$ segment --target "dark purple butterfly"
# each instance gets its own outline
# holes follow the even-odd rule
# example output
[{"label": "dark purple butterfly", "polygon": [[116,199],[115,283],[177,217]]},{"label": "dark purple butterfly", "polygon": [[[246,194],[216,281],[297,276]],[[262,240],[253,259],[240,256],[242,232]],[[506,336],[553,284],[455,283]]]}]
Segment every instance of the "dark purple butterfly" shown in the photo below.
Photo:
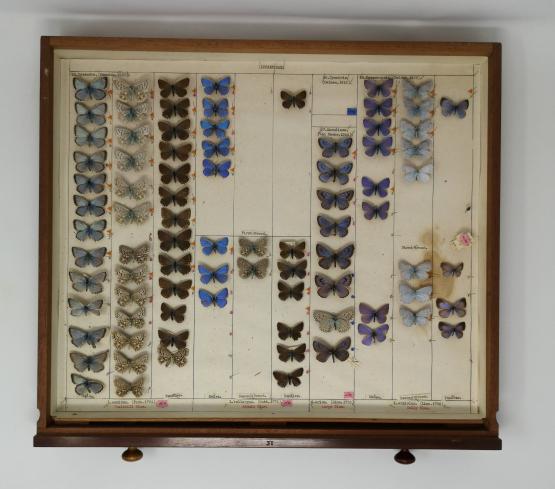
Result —
[{"label": "dark purple butterfly", "polygon": [[391,88],[392,90],[394,79],[386,79],[379,81],[368,79],[364,81],[364,86],[367,91],[370,97],[382,96],[387,97],[391,94]]},{"label": "dark purple butterfly", "polygon": [[383,119],[380,121],[373,119],[365,118],[362,123],[367,130],[367,136],[382,135],[389,135],[392,122],[390,118]]},{"label": "dark purple butterfly", "polygon": [[334,250],[326,245],[319,243],[316,246],[316,252],[319,258],[319,265],[326,270],[333,266],[337,266],[342,269],[348,268],[351,264],[351,257],[354,255],[355,245],[351,244],[337,250]]},{"label": "dark purple butterfly", "polygon": [[469,101],[466,99],[456,103],[452,100],[446,97],[442,97],[440,101],[440,105],[442,110],[442,115],[446,117],[454,115],[461,119],[466,116],[466,112],[469,106]]},{"label": "dark purple butterfly", "polygon": [[365,176],[363,176],[361,181],[363,188],[362,195],[368,196],[377,195],[381,197],[385,197],[387,195],[390,184],[390,178],[385,178],[378,182],[375,182],[371,179]]},{"label": "dark purple butterfly", "polygon": [[348,234],[348,230],[352,220],[351,216],[347,216],[336,220],[320,214],[317,218],[317,222],[320,228],[320,233],[323,237],[336,236],[340,237],[344,237]]},{"label": "dark purple butterfly", "polygon": [[324,275],[320,274],[315,274],[315,282],[318,288],[317,292],[320,297],[327,298],[332,293],[340,298],[344,298],[348,296],[350,292],[349,288],[352,282],[353,274],[351,273],[347,273],[338,279],[334,280]]},{"label": "dark purple butterfly", "polygon": [[390,207],[389,200],[379,205],[375,205],[369,202],[362,202],[362,208],[364,212],[364,217],[369,220],[378,219],[385,220],[388,216],[389,207]]},{"label": "dark purple butterfly", "polygon": [[456,265],[451,264],[447,262],[442,262],[440,265],[441,268],[443,273],[442,273],[444,277],[448,278],[455,277],[460,277],[464,266],[464,263],[462,262]]},{"label": "dark purple butterfly", "polygon": [[318,160],[317,164],[317,168],[319,172],[319,180],[325,183],[330,181],[335,182],[337,181],[340,185],[344,185],[348,182],[350,174],[353,168],[353,162],[348,162],[341,164],[337,167],[324,160]]},{"label": "dark purple butterfly", "polygon": [[464,297],[452,303],[439,297],[436,301],[436,305],[438,309],[439,316],[443,318],[447,318],[452,315],[455,315],[459,317],[464,317],[466,314],[466,307],[467,305],[466,300]]},{"label": "dark purple butterfly", "polygon": [[335,141],[328,138],[323,138],[318,138],[318,143],[322,151],[322,156],[326,158],[332,157],[336,154],[342,157],[346,157],[349,153],[349,149],[352,144],[352,138],[345,138]]},{"label": "dark purple butterfly", "polygon": [[390,116],[392,112],[393,104],[392,98],[387,98],[383,100],[378,102],[377,100],[369,98],[364,98],[364,106],[367,110],[366,114],[370,117],[374,117],[376,115],[381,115],[385,117]]},{"label": "dark purple butterfly", "polygon": [[447,339],[452,336],[456,336],[459,340],[463,337],[463,333],[466,327],[465,322],[460,322],[456,324],[450,324],[442,321],[438,323],[438,328],[441,332],[441,336]]},{"label": "dark purple butterfly", "polygon": [[336,358],[343,363],[349,356],[349,349],[351,345],[351,338],[348,336],[338,342],[335,347],[333,347],[324,341],[316,339],[313,342],[313,349],[317,354],[316,359],[321,362],[326,362],[331,357],[334,363]]},{"label": "dark purple butterfly", "polygon": [[348,208],[350,203],[354,196],[354,190],[347,190],[336,193],[324,189],[320,189],[316,191],[317,196],[321,202],[321,207],[327,210],[331,209],[332,207],[336,207],[341,210],[344,210]]},{"label": "dark purple butterfly", "polygon": [[365,303],[359,303],[359,310],[361,314],[361,321],[364,323],[376,322],[380,324],[385,323],[387,316],[389,312],[389,304],[385,304],[381,306],[377,309],[372,308],[372,307]]},{"label": "dark purple butterfly", "polygon": [[373,328],[365,324],[358,323],[358,333],[364,336],[362,340],[362,344],[369,346],[373,343],[381,342],[385,341],[386,337],[389,327],[387,324],[383,324],[374,328]]},{"label": "dark purple butterfly", "polygon": [[366,147],[365,154],[370,157],[375,156],[379,156],[380,152],[384,156],[389,156],[391,153],[393,143],[393,139],[389,136],[384,138],[378,139],[371,137],[364,136],[362,139],[363,146]]}]

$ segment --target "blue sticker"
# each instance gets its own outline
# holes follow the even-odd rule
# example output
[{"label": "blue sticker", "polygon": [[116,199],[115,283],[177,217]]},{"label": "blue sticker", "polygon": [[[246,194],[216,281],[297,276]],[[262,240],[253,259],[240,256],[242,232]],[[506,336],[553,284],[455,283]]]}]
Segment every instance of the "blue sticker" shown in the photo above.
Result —
[{"label": "blue sticker", "polygon": [[357,114],[357,108],[355,107],[351,107],[347,108],[347,115],[352,116],[356,116]]}]

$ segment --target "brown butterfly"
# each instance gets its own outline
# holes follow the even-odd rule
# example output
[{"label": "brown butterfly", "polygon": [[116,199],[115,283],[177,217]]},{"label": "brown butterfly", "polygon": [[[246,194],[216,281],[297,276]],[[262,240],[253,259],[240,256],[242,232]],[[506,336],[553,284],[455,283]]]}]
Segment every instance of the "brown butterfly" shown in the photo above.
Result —
[{"label": "brown butterfly", "polygon": [[189,290],[192,286],[192,281],[188,280],[176,283],[164,277],[160,277],[159,280],[160,291],[162,296],[166,298],[169,298],[173,296],[177,296],[181,299],[186,299],[189,295]]},{"label": "brown butterfly", "polygon": [[302,280],[306,275],[307,264],[307,260],[303,260],[294,264],[286,261],[279,261],[277,266],[280,271],[280,277],[285,280],[297,277]]},{"label": "brown butterfly", "polygon": [[288,91],[282,90],[280,94],[282,101],[282,106],[287,109],[291,107],[297,107],[301,110],[305,105],[305,101],[307,94],[306,90],[303,90],[294,95]]},{"label": "brown butterfly", "polygon": [[161,266],[161,272],[165,275],[169,275],[172,273],[176,273],[178,272],[184,275],[188,274],[191,270],[192,256],[190,253],[183,255],[181,258],[175,259],[168,255],[163,253],[158,255],[159,262]]},{"label": "brown butterfly", "polygon": [[191,229],[187,229],[177,234],[174,234],[164,230],[158,230],[158,237],[160,241],[160,248],[165,251],[169,251],[174,248],[178,248],[183,251],[187,250],[190,246],[190,241],[192,233]]},{"label": "brown butterfly", "polygon": [[326,362],[331,356],[333,363],[337,359],[342,362],[346,360],[349,356],[349,349],[351,345],[351,338],[348,336],[343,338],[333,347],[324,341],[316,338],[313,342],[313,349],[317,354],[316,359],[321,362]]},{"label": "brown butterfly", "polygon": [[291,298],[295,299],[296,301],[300,301],[303,296],[304,286],[304,282],[300,282],[297,284],[291,287],[286,283],[282,281],[278,281],[278,289],[279,291],[278,296],[280,300],[284,301]]},{"label": "brown butterfly", "polygon": [[289,347],[285,345],[278,345],[276,346],[279,358],[282,362],[293,361],[302,362],[305,358],[306,344],[303,343],[302,345]]},{"label": "brown butterfly", "polygon": [[304,257],[305,253],[306,241],[294,242],[280,241],[279,245],[280,251],[280,256],[283,258],[293,258],[300,259]]},{"label": "brown butterfly", "polygon": [[189,330],[184,330],[177,333],[172,333],[167,330],[159,329],[158,334],[161,344],[167,348],[172,347],[179,349],[187,347],[187,340],[189,336]]},{"label": "brown butterfly", "polygon": [[158,121],[158,127],[161,132],[161,139],[164,141],[170,141],[173,139],[187,140],[189,137],[190,119],[185,119],[173,126],[170,122],[166,121]]},{"label": "brown butterfly", "polygon": [[161,304],[161,314],[160,316],[163,321],[171,320],[181,324],[185,319],[186,305],[179,306],[175,309],[170,306],[165,302]]},{"label": "brown butterfly", "polygon": [[120,245],[119,250],[120,257],[119,257],[121,264],[127,264],[131,262],[135,261],[140,264],[144,263],[149,258],[150,252],[150,245],[148,243],[132,248],[126,245]]},{"label": "brown butterfly", "polygon": [[121,377],[116,377],[114,380],[114,385],[116,388],[116,394],[120,397],[127,395],[130,391],[135,397],[139,397],[143,395],[144,387],[144,378],[140,377],[133,382],[129,382]]},{"label": "brown butterfly", "polygon": [[301,337],[301,333],[304,328],[304,323],[300,322],[293,326],[288,326],[284,323],[278,322],[277,325],[278,335],[281,340],[286,340],[288,337],[296,341]]},{"label": "brown butterfly", "polygon": [[161,163],[159,166],[159,170],[161,175],[160,179],[164,184],[177,183],[186,184],[189,180],[189,174],[192,166],[188,163],[181,166],[175,169],[168,165]]},{"label": "brown butterfly", "polygon": [[161,97],[166,98],[170,96],[170,95],[174,96],[183,97],[187,94],[187,88],[189,84],[189,78],[185,77],[175,82],[169,82],[163,79],[158,79],[158,85],[160,89],[160,93]]},{"label": "brown butterfly", "polygon": [[171,204],[176,205],[182,207],[187,204],[187,198],[189,194],[189,187],[185,186],[180,189],[174,193],[165,187],[161,186],[159,188],[160,203],[164,206],[168,206]]},{"label": "brown butterfly", "polygon": [[190,225],[191,209],[189,208],[177,213],[172,212],[170,209],[164,207],[161,210],[161,214],[162,218],[161,222],[163,227],[168,228],[176,226],[178,227],[185,228]]},{"label": "brown butterfly", "polygon": [[158,347],[158,360],[160,364],[164,364],[168,368],[173,362],[176,366],[181,367],[186,364],[186,358],[189,352],[188,348],[181,348],[176,351],[171,351],[163,345],[161,343]]},{"label": "brown butterfly", "polygon": [[443,277],[449,278],[454,277],[460,277],[465,264],[462,262],[456,265],[446,262],[442,262],[440,265],[442,272]]},{"label": "brown butterfly", "polygon": [[133,371],[138,374],[144,373],[147,367],[148,357],[148,353],[144,352],[139,354],[132,358],[128,357],[121,352],[115,350],[114,354],[115,366],[115,370],[120,373],[124,373],[128,371]]},{"label": "brown butterfly", "polygon": [[280,387],[284,388],[288,385],[292,385],[296,387],[300,385],[301,381],[300,377],[304,374],[304,368],[300,368],[288,373],[281,371],[273,371],[273,375],[277,382]]},{"label": "brown butterfly", "polygon": [[188,109],[190,102],[188,98],[187,98],[174,102],[168,99],[160,99],[160,106],[162,110],[162,115],[165,119],[169,119],[175,116],[184,117],[188,116]]},{"label": "brown butterfly", "polygon": [[188,158],[192,149],[192,144],[184,144],[179,146],[175,146],[168,142],[160,141],[159,146],[162,160],[167,160],[171,158],[173,160],[177,159],[181,161],[186,161]]}]

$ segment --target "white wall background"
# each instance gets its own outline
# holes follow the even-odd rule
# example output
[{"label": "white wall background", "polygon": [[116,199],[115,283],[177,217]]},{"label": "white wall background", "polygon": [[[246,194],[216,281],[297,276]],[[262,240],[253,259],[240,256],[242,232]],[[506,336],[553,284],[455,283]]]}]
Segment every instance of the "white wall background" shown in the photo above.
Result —
[{"label": "white wall background", "polygon": [[[351,0],[329,3],[318,0],[236,0],[230,3],[223,0],[134,0],[0,0],[0,221],[1,225],[0,326],[0,488],[78,489],[123,487],[142,488],[178,486],[199,489],[255,489],[342,487],[408,488],[515,488],[555,489],[553,442],[555,435],[555,346],[553,245],[555,240],[554,202],[555,162],[553,147],[555,134],[555,3],[551,0],[496,0],[401,1]],[[393,450],[144,449],[145,457],[139,464],[124,464],[120,459],[121,449],[33,449],[32,444],[36,418],[36,346],[38,205],[39,35],[90,35],[297,39],[498,41],[503,42],[503,115],[501,241],[501,393],[499,418],[504,448],[501,452],[416,451],[417,464],[405,468],[393,462]]]}]

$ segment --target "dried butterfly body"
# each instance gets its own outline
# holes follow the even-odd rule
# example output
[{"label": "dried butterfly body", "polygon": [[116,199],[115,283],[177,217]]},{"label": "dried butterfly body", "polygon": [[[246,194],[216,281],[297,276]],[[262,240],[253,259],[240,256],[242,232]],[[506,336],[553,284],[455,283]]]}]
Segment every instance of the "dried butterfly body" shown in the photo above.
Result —
[{"label": "dried butterfly body", "polygon": [[117,175],[115,181],[115,192],[118,197],[131,199],[136,200],[142,200],[146,196],[147,190],[147,180],[141,179],[133,183],[128,182],[125,178],[120,175]]},{"label": "dried butterfly body", "polygon": [[174,82],[171,82],[163,79],[159,79],[158,82],[161,97],[166,98],[170,96],[174,96],[183,97],[187,94],[187,88],[189,85],[189,79],[190,78],[186,77],[181,79]]},{"label": "dried butterfly body", "polygon": [[139,285],[145,281],[148,273],[148,268],[146,264],[144,264],[132,269],[125,268],[123,267],[119,267],[116,272],[117,278],[118,283],[125,284],[129,282],[133,282],[138,285]]},{"label": "dried butterfly body", "polygon": [[140,264],[145,263],[148,259],[150,255],[150,245],[147,243],[134,248],[130,247],[126,245],[120,245],[119,250],[119,259],[122,264],[127,264],[134,261]]},{"label": "dried butterfly body", "polygon": [[116,330],[112,332],[112,338],[116,349],[120,350],[126,347],[129,347],[136,351],[141,350],[144,346],[146,338],[146,333],[142,331],[132,335],[128,335],[123,332],[124,331]]},{"label": "dried butterfly body", "polygon": [[85,397],[92,397],[93,394],[97,394],[101,392],[105,385],[101,382],[93,379],[87,378],[77,374],[71,374],[71,380],[75,387],[75,392],[79,395]]},{"label": "dried butterfly body", "polygon": [[253,253],[258,256],[263,257],[267,252],[267,244],[268,240],[267,237],[262,237],[258,239],[253,241],[246,238],[239,238],[240,254],[245,257],[246,257]]},{"label": "dried butterfly body", "polygon": [[116,100],[116,107],[118,114],[119,118],[125,122],[129,123],[134,122],[145,119],[150,111],[150,105],[148,101],[143,102],[135,105],[128,104],[120,100]]},{"label": "dried butterfly body", "polygon": [[279,93],[282,100],[282,105],[285,109],[289,109],[292,107],[296,107],[301,110],[306,104],[306,98],[307,94],[306,90],[302,90],[295,94],[289,91],[283,90]]},{"label": "dried butterfly body", "polygon": [[283,323],[279,322],[277,324],[278,335],[281,340],[285,340],[289,338],[295,341],[299,339],[304,328],[304,322],[299,322],[293,326],[289,326]]},{"label": "dried butterfly body", "polygon": [[267,271],[269,264],[268,258],[264,258],[260,260],[255,263],[250,262],[244,258],[238,256],[237,260],[237,264],[239,271],[239,276],[244,279],[251,278],[255,278],[262,279],[267,276]]},{"label": "dried butterfly body", "polygon": [[455,265],[447,262],[442,262],[440,265],[442,272],[443,277],[447,278],[456,277],[460,277],[464,266],[464,262],[459,263]]},{"label": "dried butterfly body", "polygon": [[305,360],[306,344],[304,343],[298,346],[276,345],[279,358],[282,362],[294,361],[301,362]]},{"label": "dried butterfly body", "polygon": [[279,245],[280,251],[280,256],[285,259],[288,258],[293,258],[300,259],[304,257],[305,253],[306,245],[306,241],[280,241]]},{"label": "dried butterfly body", "polygon": [[117,301],[118,305],[123,307],[130,303],[134,303],[140,306],[144,306],[148,299],[148,295],[146,287],[142,286],[132,291],[124,287],[120,286],[116,286],[115,293],[117,297]]},{"label": "dried butterfly body", "polygon": [[132,393],[136,397],[141,397],[144,392],[144,377],[141,376],[134,381],[130,382],[121,377],[116,377],[114,380],[114,385],[116,388],[116,395],[120,397],[125,397],[128,393]]},{"label": "dried butterfly body", "polygon": [[144,326],[145,324],[146,309],[144,307],[140,307],[133,313],[128,313],[122,310],[116,311],[115,316],[119,327],[125,329],[131,327],[138,329]]},{"label": "dried butterfly body", "polygon": [[92,355],[86,355],[82,353],[78,352],[70,352],[70,358],[74,365],[74,367],[78,372],[91,371],[97,373],[104,369],[104,363],[108,356],[108,350],[100,353]]},{"label": "dried butterfly body", "polygon": [[313,317],[318,324],[320,330],[327,333],[332,331],[343,332],[350,331],[351,323],[355,316],[355,311],[353,307],[349,307],[337,313],[331,313],[326,311],[314,310]]},{"label": "dried butterfly body", "polygon": [[132,208],[126,206],[118,202],[113,202],[113,211],[117,222],[122,225],[126,225],[133,224],[140,225],[145,223],[151,214],[151,202],[144,202]]},{"label": "dried butterfly body", "polygon": [[179,367],[183,367],[186,363],[187,359],[186,358],[189,352],[188,348],[182,348],[175,351],[171,351],[166,347],[162,343],[158,347],[158,359],[159,363],[164,365],[168,368],[172,363]]},{"label": "dried butterfly body", "polygon": [[[189,352],[186,347],[189,334],[188,329],[177,333],[171,333],[163,329],[159,329],[158,334],[160,341],[158,349],[158,362],[168,367],[173,363],[179,367],[186,365],[186,358]],[[177,350],[170,350],[170,348],[174,348]]]},{"label": "dried butterfly body", "polygon": [[346,360],[349,356],[349,349],[351,346],[351,337],[348,336],[343,338],[333,347],[323,340],[317,339],[313,340],[313,349],[317,354],[316,359],[321,362],[326,362],[331,357],[334,363],[336,359],[342,362]]},{"label": "dried butterfly body", "polygon": [[125,102],[143,102],[149,95],[149,80],[145,79],[134,83],[128,81],[120,78],[114,78],[113,81],[114,88],[119,92],[119,98]]},{"label": "dried butterfly body", "polygon": [[281,371],[273,371],[273,375],[276,380],[278,385],[283,388],[289,385],[296,387],[300,385],[301,381],[300,377],[304,374],[304,368],[300,368],[288,373]]},{"label": "dried butterfly body", "polygon": [[138,374],[144,373],[146,371],[148,359],[148,353],[144,352],[139,354],[132,358],[128,357],[121,352],[115,350],[114,354],[115,366],[115,370],[120,373],[124,373],[130,371],[132,371]]}]

